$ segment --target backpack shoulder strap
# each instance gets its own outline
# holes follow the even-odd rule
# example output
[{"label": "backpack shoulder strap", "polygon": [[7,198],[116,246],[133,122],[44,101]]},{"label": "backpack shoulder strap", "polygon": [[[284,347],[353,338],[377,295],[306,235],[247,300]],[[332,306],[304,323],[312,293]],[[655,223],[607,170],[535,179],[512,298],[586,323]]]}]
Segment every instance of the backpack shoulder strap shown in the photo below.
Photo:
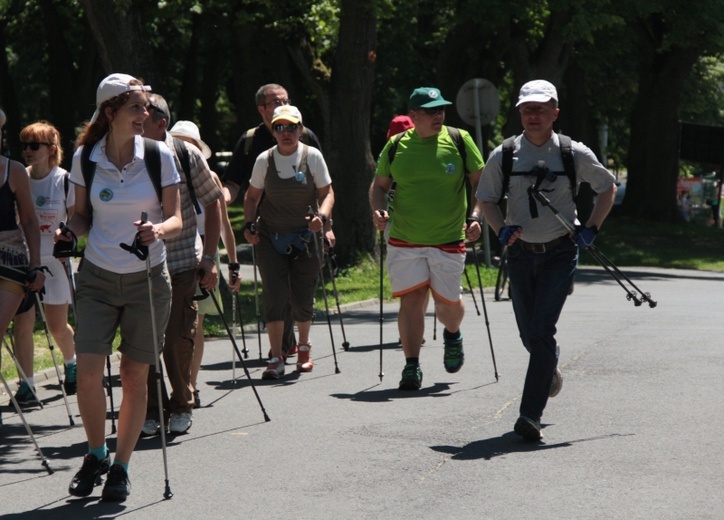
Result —
[{"label": "backpack shoulder strap", "polygon": [[159,146],[157,141],[153,139],[144,138],[144,161],[150,178],[157,193],[159,201],[162,202],[161,171],[161,163]]},{"label": "backpack shoulder strap", "polygon": [[191,200],[194,206],[197,215],[202,213],[198,200],[196,196],[191,174],[190,157],[189,152],[183,140],[174,136],[173,141],[177,159],[178,158],[185,175],[186,182]]},{"label": "backpack shoulder strap", "polygon": [[504,199],[508,191],[510,182],[510,177],[512,173],[515,136],[510,137],[505,139],[502,148],[502,162],[503,184],[500,198],[498,202],[499,204]]},{"label": "backpack shoulder strap", "polygon": [[574,158],[572,148],[572,141],[570,137],[562,134],[558,134],[562,161],[564,166],[564,171],[570,182],[572,196],[575,197],[576,193],[577,183]]},{"label": "backpack shoulder strap", "polygon": [[394,160],[399,143],[403,137],[407,134],[407,130],[396,135],[393,142],[388,151],[388,161],[390,166]]},{"label": "backpack shoulder strap", "polygon": [[470,173],[467,166],[466,162],[467,158],[467,151],[465,147],[465,144],[459,129],[451,126],[447,126],[447,129],[450,136],[458,151],[463,163],[463,167],[465,174]]},{"label": "backpack shoulder strap", "polygon": [[90,156],[95,145],[84,144],[81,153],[81,172],[83,177],[87,195],[87,205],[92,215],[91,196],[90,198],[91,188],[96,168],[96,163],[90,160]]},{"label": "backpack shoulder strap", "polygon": [[254,127],[244,132],[243,136],[244,140],[244,156],[249,155],[252,145],[253,138],[258,127]]}]

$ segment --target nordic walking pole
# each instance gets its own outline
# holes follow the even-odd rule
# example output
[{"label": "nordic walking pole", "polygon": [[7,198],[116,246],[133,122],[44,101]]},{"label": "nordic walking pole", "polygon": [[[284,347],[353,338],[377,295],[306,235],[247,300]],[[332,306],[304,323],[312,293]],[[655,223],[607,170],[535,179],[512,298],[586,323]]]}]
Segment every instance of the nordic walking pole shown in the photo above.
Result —
[{"label": "nordic walking pole", "polygon": [[[323,269],[323,262],[322,258],[324,254],[323,249],[323,235],[321,229],[318,235],[314,233],[315,239],[315,250],[316,248],[320,277],[320,281],[322,288],[326,314],[332,348],[335,367],[335,373],[338,374],[341,372],[338,366],[336,351],[329,310],[328,297],[325,284]],[[307,213],[310,218],[316,215],[315,214],[309,205]]]},{"label": "nordic walking pole", "polygon": [[64,381],[61,375],[55,355],[55,348],[48,328],[46,316],[40,295],[36,291],[35,295],[36,301],[36,305],[40,314],[46,338],[55,370],[61,390],[69,421],[70,427],[75,425],[69,406],[66,392],[64,386]]},{"label": "nordic walking pole", "polygon": [[475,306],[477,315],[479,316],[481,315],[477,302],[476,298],[467,269],[464,269],[464,272],[470,292],[473,300],[474,306]]},{"label": "nordic walking pole", "polygon": [[489,321],[486,305],[483,292],[483,286],[480,271],[480,269],[475,242],[472,242],[473,255],[475,263],[481,298],[487,332],[495,375],[496,381],[497,383],[499,380],[499,374],[497,367],[494,351],[492,338]]},{"label": "nordic walking pole", "polygon": [[[257,268],[255,245],[252,245],[253,274],[254,276],[254,290],[255,306],[257,326],[257,332],[259,352],[259,360],[263,359],[261,340],[261,321],[259,307],[258,287]],[[249,231],[253,234],[257,233],[256,225],[252,223]]]},{"label": "nordic walking pole", "polygon": [[[236,328],[236,299],[232,297],[232,313],[231,336],[235,338]],[[232,344],[232,381],[236,382],[236,358]]]},{"label": "nordic walking pole", "polygon": [[[384,317],[383,313],[384,297],[384,293],[383,289],[384,285],[384,233],[381,229],[379,232],[380,250],[379,252],[380,256],[380,293],[379,295],[380,307],[379,322],[380,326],[379,357],[379,372],[378,376],[381,383],[384,377],[383,366],[383,327]],[[384,216],[384,212],[379,210],[380,216]]]},{"label": "nordic walking pole", "polygon": [[[334,273],[333,261],[331,260],[335,257],[334,249],[330,244],[328,249],[327,260],[327,265],[332,283],[340,325],[343,337],[343,341],[342,346],[345,351],[349,350],[351,344],[347,340],[343,320],[342,313],[339,300],[339,296],[336,284],[336,277]],[[325,236],[324,242],[329,243]]]},{"label": "nordic walking pole", "polygon": [[54,473],[38,444],[32,431],[17,401],[12,393],[6,380],[0,370],[0,377],[4,386],[5,390],[9,395],[15,409],[21,419],[28,434],[31,439],[38,454],[41,460],[42,465],[50,476]]},{"label": "nordic walking pole", "polygon": [[[133,244],[130,247],[125,244],[121,244],[122,248],[137,256],[140,260],[145,260],[149,302],[154,353],[155,376],[158,402],[162,403],[160,356],[157,327],[155,319],[155,309],[153,297],[153,283],[148,246],[140,245],[140,241],[137,234]],[[166,440],[163,407],[159,405],[159,418],[165,481],[164,499],[169,499],[173,497],[169,483]],[[144,210],[141,215],[141,225],[147,221],[147,214]]]},{"label": "nordic walking pole", "polygon": [[[245,340],[243,319],[241,309],[241,304],[238,293],[232,291],[232,311],[234,314],[232,322],[232,331],[237,317],[238,317],[243,347],[241,352],[244,354],[244,358],[249,358],[249,353]],[[236,284],[239,279],[239,273],[240,265],[238,263],[229,265],[230,271],[230,281],[232,286]]]},{"label": "nordic walking pole", "polygon": [[[628,300],[632,300],[636,306],[640,306],[643,301],[647,301],[651,309],[657,306],[657,302],[651,299],[650,293],[643,291],[631,280],[592,243],[586,249],[591,255],[615,280],[626,292]],[[550,200],[539,191],[532,186],[528,189],[529,194],[536,198],[543,206],[547,207],[573,236],[577,231],[574,225],[568,219],[561,215],[555,207],[551,204]],[[639,294],[641,298],[622,283],[621,278],[625,279]]]},{"label": "nordic walking pole", "polygon": [[[228,323],[225,317],[217,299],[213,292],[200,288],[204,297],[210,297],[217,310],[231,341],[233,350],[240,361],[243,369],[247,377],[264,416],[265,422],[269,422],[270,420],[251,377],[245,362],[239,349],[233,334],[229,327]],[[203,273],[201,273],[201,277],[203,277]]]}]

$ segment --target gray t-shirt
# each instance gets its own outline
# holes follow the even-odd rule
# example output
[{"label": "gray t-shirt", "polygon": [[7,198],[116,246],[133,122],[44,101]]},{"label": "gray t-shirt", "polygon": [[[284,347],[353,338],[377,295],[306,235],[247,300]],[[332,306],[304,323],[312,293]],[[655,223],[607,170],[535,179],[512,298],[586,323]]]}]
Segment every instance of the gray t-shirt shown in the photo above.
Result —
[{"label": "gray t-shirt", "polygon": [[[521,239],[528,242],[541,243],[553,240],[567,233],[567,229],[554,215],[551,211],[535,201],[538,208],[538,218],[532,218],[529,203],[528,187],[536,184],[536,175],[516,175],[515,172],[527,172],[538,166],[544,166],[558,175],[555,181],[543,180],[540,187],[542,192],[562,215],[570,221],[578,224],[575,205],[569,179],[565,174],[559,146],[558,134],[554,134],[548,142],[541,146],[536,146],[521,134],[515,138],[512,169],[514,173],[510,178],[506,216],[505,221],[506,225],[516,225],[522,227]],[[596,193],[607,190],[615,182],[615,178],[597,159],[592,151],[582,143],[572,141],[572,146],[577,182],[588,182]],[[484,168],[476,194],[477,199],[487,202],[497,202],[501,198],[503,186],[502,157],[502,144],[493,150]]]}]

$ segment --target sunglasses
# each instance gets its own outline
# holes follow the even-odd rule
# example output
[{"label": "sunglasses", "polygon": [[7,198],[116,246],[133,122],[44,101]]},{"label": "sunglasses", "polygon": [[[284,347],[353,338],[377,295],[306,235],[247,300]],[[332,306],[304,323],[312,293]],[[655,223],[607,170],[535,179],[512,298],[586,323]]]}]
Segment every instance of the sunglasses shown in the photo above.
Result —
[{"label": "sunglasses", "polygon": [[21,145],[23,150],[27,149],[28,147],[33,151],[38,151],[41,145],[50,146],[52,146],[52,143],[33,141],[35,142],[22,142]]},{"label": "sunglasses", "polygon": [[156,106],[149,102],[148,102],[146,106],[146,111],[152,110],[156,112],[164,118],[169,120],[169,116],[160,108]]},{"label": "sunglasses", "polygon": [[291,133],[295,132],[302,126],[297,123],[290,123],[286,125],[282,124],[276,124],[272,127],[275,132],[279,133],[283,133],[285,130]]},{"label": "sunglasses", "polygon": [[270,105],[277,107],[291,104],[289,99],[276,99],[267,103],[263,103],[262,106],[266,107]]},{"label": "sunglasses", "polygon": [[433,116],[445,112],[445,108],[443,107],[435,107],[433,108],[421,108],[421,110],[425,112],[428,115]]}]

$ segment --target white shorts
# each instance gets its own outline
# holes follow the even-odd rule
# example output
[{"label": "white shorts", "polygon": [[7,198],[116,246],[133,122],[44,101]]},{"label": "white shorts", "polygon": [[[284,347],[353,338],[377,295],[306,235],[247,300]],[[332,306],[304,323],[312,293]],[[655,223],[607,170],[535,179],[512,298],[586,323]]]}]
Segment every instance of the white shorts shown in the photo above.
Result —
[{"label": "white shorts", "polygon": [[465,263],[465,254],[445,252],[435,247],[396,247],[388,244],[386,264],[394,297],[398,297],[422,287],[429,287],[438,299],[450,304],[456,304],[461,298],[462,292],[461,279]]},{"label": "white shorts", "polygon": [[[42,264],[46,266],[50,272],[44,273],[46,277],[44,287],[45,291],[42,297],[43,304],[56,305],[68,304],[72,302],[71,297],[70,287],[65,269],[61,261],[53,257],[47,257],[42,259]],[[70,259],[65,260],[70,262]]]}]

